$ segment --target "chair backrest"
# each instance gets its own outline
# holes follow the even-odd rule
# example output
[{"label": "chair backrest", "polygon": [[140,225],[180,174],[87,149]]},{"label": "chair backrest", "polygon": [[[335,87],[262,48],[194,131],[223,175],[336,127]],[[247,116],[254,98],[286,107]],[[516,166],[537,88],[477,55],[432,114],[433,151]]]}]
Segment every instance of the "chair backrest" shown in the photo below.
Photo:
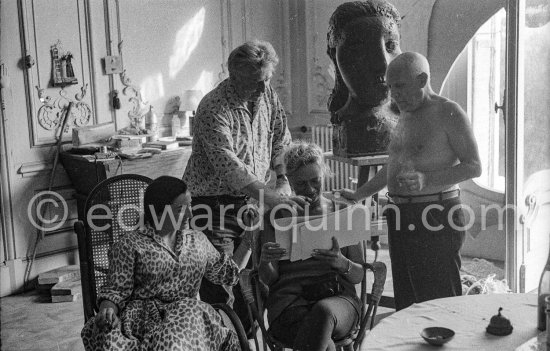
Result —
[{"label": "chair backrest", "polygon": [[[386,279],[387,271],[386,265],[382,262],[375,261],[374,263],[363,263],[364,275],[361,284],[360,297],[362,302],[361,317],[356,328],[351,335],[341,340],[335,340],[336,348],[340,348],[357,350],[367,331],[373,328],[378,306],[381,299]],[[285,346],[271,336],[268,332],[268,326],[265,325],[264,318],[265,311],[263,297],[264,296],[263,285],[260,281],[258,272],[255,270],[244,270],[241,272],[240,285],[244,298],[250,309],[251,313],[258,324],[262,333],[263,339],[263,349],[267,351],[266,346],[271,350],[282,350]],[[372,271],[374,276],[371,292],[367,292],[368,283],[367,278],[368,271]],[[366,262],[366,256],[367,246],[365,242],[361,243],[364,261]]]},{"label": "chair backrest", "polygon": [[145,176],[133,174],[125,174],[109,178],[96,185],[87,198],[85,206],[85,220],[74,223],[78,238],[85,321],[94,315],[98,309],[97,300],[97,291],[106,281],[109,268],[109,252],[113,244],[119,241],[120,237],[126,233],[137,229],[143,212],[143,200],[145,189],[153,180]]},{"label": "chair backrest", "polygon": [[[335,340],[335,344],[337,348],[342,348],[346,350],[357,350],[359,347],[367,331],[373,328],[378,306],[382,297],[384,289],[387,273],[387,268],[384,262],[376,261],[378,252],[375,249],[375,261],[372,263],[367,263],[367,244],[364,240],[361,244],[363,259],[363,270],[364,268],[363,278],[360,285],[360,297],[362,302],[361,309],[361,316],[358,322],[357,328],[352,333],[352,334],[341,340]],[[368,284],[368,273],[370,270],[373,274],[373,280],[370,294],[367,292]]]},{"label": "chair backrest", "polygon": [[[358,349],[367,331],[373,329],[378,306],[382,298],[387,274],[387,268],[384,262],[376,261],[371,264],[367,263],[363,264],[365,272],[364,280],[361,285],[362,293],[361,297],[363,302],[362,315],[359,325],[359,329],[354,339],[353,346],[354,351]],[[366,274],[369,270],[373,272],[374,278],[371,293],[365,294],[364,289],[366,289],[367,283]]]}]

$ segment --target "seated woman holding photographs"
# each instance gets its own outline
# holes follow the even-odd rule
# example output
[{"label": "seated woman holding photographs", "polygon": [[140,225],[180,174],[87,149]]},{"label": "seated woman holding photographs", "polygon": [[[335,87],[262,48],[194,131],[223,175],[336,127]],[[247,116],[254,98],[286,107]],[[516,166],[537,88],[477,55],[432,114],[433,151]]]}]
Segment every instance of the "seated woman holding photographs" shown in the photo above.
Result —
[{"label": "seated woman holding photographs", "polygon": [[191,216],[190,195],[184,182],[174,177],[162,176],[153,181],[146,189],[144,197],[144,217],[145,229],[126,234],[112,247],[110,255],[110,271],[107,283],[98,291],[99,313],[85,324],[81,337],[87,350],[240,350],[239,342],[234,332],[223,326],[220,315],[208,304],[197,299],[200,284],[203,276],[214,283],[233,285],[238,282],[239,267],[230,257],[217,251],[202,232],[183,228]]},{"label": "seated woman holding photographs", "polygon": [[[357,245],[347,247],[340,249],[337,240],[333,238],[333,246],[330,250],[318,249],[313,251],[310,259],[292,262],[282,258],[288,253],[275,242],[274,226],[266,220],[265,229],[260,238],[261,248],[259,271],[260,280],[270,288],[265,305],[267,309],[271,335],[287,346],[301,351],[314,350],[335,350],[334,340],[345,338],[355,327],[359,317],[361,303],[355,292],[355,285],[362,281],[363,273],[361,248]],[[322,195],[322,186],[324,177],[329,171],[324,162],[322,150],[318,145],[305,142],[295,142],[285,151],[284,160],[287,176],[292,189],[296,195],[303,196],[310,201],[310,206],[306,207],[306,213],[298,213],[299,216],[310,216],[335,211],[337,204]],[[327,285],[336,281],[339,292],[331,297]],[[273,216],[277,218],[290,216],[290,211],[280,210]]]}]

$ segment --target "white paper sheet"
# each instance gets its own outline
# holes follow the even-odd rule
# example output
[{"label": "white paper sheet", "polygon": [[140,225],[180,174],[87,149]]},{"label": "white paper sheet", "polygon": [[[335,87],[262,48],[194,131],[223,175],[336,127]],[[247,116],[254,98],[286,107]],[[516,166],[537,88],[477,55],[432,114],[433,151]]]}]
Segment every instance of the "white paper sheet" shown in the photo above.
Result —
[{"label": "white paper sheet", "polygon": [[275,235],[276,243],[279,243],[281,248],[287,249],[287,254],[280,258],[283,260],[290,259],[292,251],[293,246],[292,244],[298,242],[298,230],[297,226],[307,220],[307,217],[284,217],[286,218],[275,219],[273,224],[275,229]]},{"label": "white paper sheet", "polygon": [[289,259],[292,261],[301,260],[310,258],[313,249],[330,249],[332,246],[332,237],[336,237],[341,247],[353,245],[370,238],[370,212],[368,207],[361,205],[354,205],[328,214],[324,216],[320,216],[306,221],[306,217],[285,218],[274,221],[276,242],[289,253],[281,259]]}]

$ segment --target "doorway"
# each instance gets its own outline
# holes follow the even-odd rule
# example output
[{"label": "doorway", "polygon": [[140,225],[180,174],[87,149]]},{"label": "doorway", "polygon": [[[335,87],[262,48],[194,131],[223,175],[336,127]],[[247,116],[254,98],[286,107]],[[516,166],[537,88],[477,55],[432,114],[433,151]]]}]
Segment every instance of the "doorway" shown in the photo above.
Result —
[{"label": "doorway", "polygon": [[[440,93],[458,102],[467,111],[478,143],[483,170],[481,177],[462,185],[465,193],[464,202],[474,209],[476,220],[470,234],[471,243],[465,243],[465,252],[471,249],[480,257],[504,262],[506,279],[512,291],[527,292],[536,289],[541,272],[548,255],[550,232],[550,87],[550,6],[546,0],[511,0],[480,27],[453,64]],[[482,206],[496,205],[495,210],[483,212]]]}]

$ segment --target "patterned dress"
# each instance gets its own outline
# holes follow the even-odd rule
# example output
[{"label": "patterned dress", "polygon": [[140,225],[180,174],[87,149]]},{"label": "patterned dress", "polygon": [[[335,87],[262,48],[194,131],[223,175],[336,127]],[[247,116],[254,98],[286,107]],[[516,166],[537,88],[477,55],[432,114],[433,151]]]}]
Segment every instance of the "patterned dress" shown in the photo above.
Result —
[{"label": "patterned dress", "polygon": [[110,273],[107,283],[98,291],[98,302],[105,299],[112,301],[119,307],[120,326],[110,330],[102,330],[96,326],[94,317],[85,324],[81,335],[86,350],[195,350],[199,351],[216,350],[240,350],[239,342],[233,331],[224,327],[220,316],[210,305],[197,299],[198,290],[203,276],[214,283],[232,285],[238,282],[238,268],[229,256],[219,253],[211,244],[202,232],[190,230],[181,231],[177,233],[175,252],[168,248],[154,231],[149,229],[127,234],[111,248]]}]

